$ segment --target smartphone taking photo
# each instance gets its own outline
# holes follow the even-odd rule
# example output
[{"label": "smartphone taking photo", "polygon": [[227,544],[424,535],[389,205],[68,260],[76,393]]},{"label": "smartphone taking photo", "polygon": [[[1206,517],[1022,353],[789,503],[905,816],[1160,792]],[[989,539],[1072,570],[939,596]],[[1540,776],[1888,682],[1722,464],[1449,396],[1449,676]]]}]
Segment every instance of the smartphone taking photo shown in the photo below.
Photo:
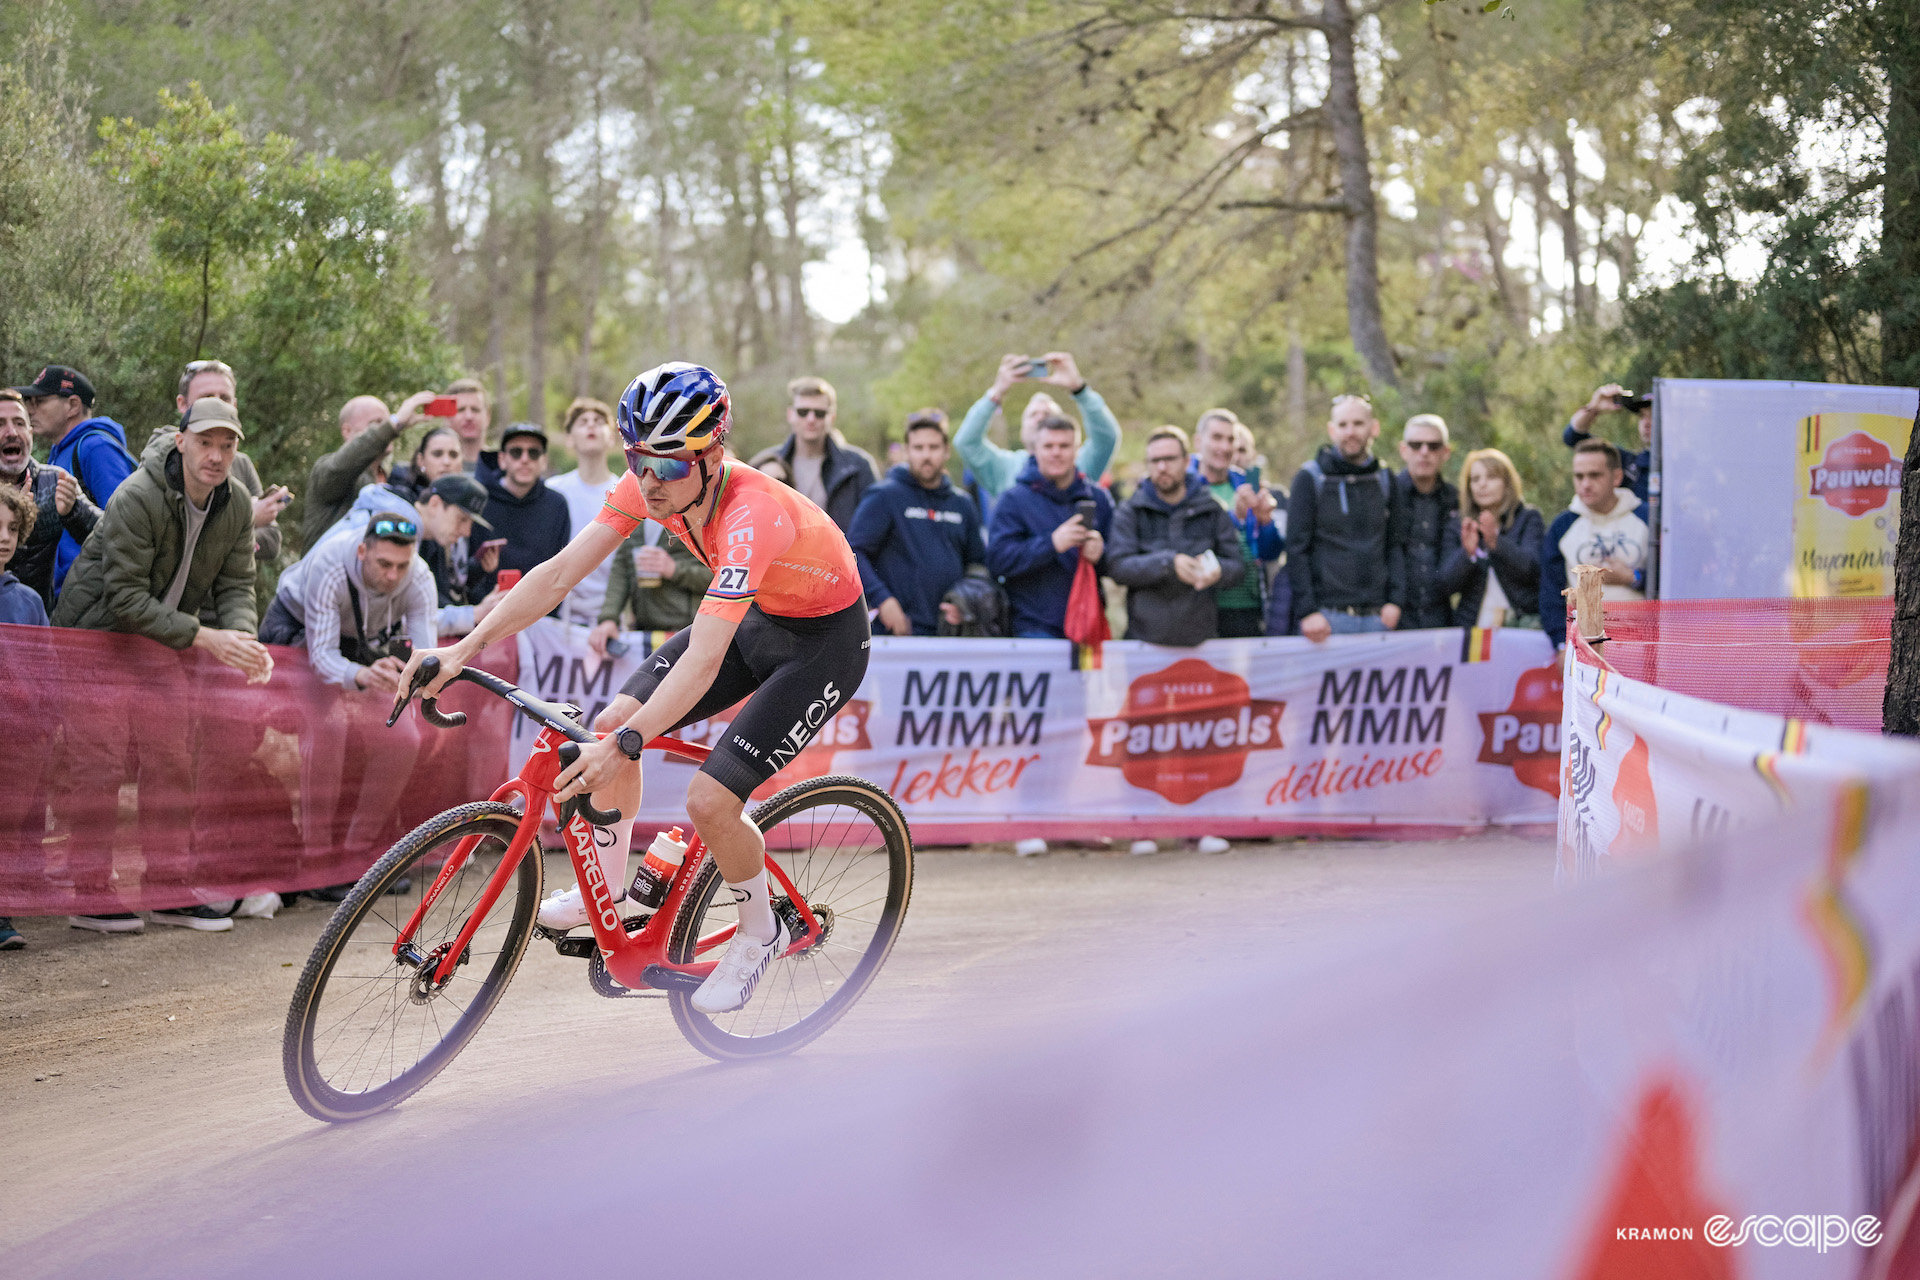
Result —
[{"label": "smartphone taking photo", "polygon": [[1048,376],[1050,370],[1048,362],[1043,359],[1036,359],[1029,362],[1027,377],[1031,379],[1043,379]]},{"label": "smartphone taking photo", "polygon": [[440,396],[428,402],[421,411],[426,416],[448,418],[455,416],[457,409],[457,403],[455,397],[449,396]]}]

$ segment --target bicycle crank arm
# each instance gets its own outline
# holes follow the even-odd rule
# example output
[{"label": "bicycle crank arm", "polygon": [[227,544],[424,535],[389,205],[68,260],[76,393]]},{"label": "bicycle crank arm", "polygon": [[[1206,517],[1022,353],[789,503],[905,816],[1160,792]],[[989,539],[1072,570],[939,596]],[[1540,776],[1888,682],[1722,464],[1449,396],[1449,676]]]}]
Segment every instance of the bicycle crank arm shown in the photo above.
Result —
[{"label": "bicycle crank arm", "polygon": [[660,990],[679,990],[690,993],[698,990],[704,981],[704,976],[660,965],[649,965],[642,972],[642,978],[650,987]]}]

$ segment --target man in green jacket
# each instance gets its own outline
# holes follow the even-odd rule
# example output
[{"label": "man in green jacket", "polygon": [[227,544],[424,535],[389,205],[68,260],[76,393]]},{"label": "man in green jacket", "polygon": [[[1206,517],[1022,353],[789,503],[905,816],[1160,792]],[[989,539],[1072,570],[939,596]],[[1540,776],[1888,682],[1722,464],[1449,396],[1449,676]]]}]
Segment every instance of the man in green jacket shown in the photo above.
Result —
[{"label": "man in green jacket", "polygon": [[413,423],[420,409],[437,396],[436,391],[421,391],[408,398],[396,413],[389,414],[385,403],[372,395],[354,396],[343,405],[338,415],[343,447],[319,457],[308,477],[302,525],[303,550],[312,550],[322,535],[343,516],[366,485],[385,481],[387,469],[385,462],[397,437]]},{"label": "man in green jacket", "polygon": [[[243,431],[235,409],[210,396],[194,403],[173,448],[151,454],[116,490],[69,575],[52,619],[55,626],[139,634],[176,650],[203,649],[219,662],[243,672],[249,683],[264,683],[272,673],[272,658],[255,637],[253,508],[250,495],[230,473]],[[181,908],[150,912],[152,921],[206,930],[231,928],[229,917],[197,902],[192,888],[194,764],[206,754],[197,706],[207,699],[206,672],[158,653],[143,659],[136,675],[146,697],[104,697],[93,715],[69,729],[66,819],[72,829],[71,860],[77,887],[104,889],[112,870],[117,795],[129,750],[136,757],[141,844],[146,861],[141,890],[147,900],[177,898]],[[116,933],[140,926],[128,912],[69,917],[74,926]],[[205,626],[198,615],[210,605],[219,625]]]},{"label": "man in green jacket", "polygon": [[1120,427],[1100,395],[1087,384],[1070,353],[1054,352],[1038,358],[1014,354],[1004,355],[991,388],[969,410],[954,437],[954,449],[970,469],[987,499],[994,500],[1011,487],[1031,459],[1030,436],[1048,416],[1061,414],[1059,403],[1044,391],[1033,396],[1022,413],[1019,436],[1022,448],[1016,450],[999,447],[985,437],[992,418],[1016,382],[1030,380],[1068,390],[1085,420],[1085,439],[1076,456],[1076,467],[1093,483],[1098,484],[1120,442]]}]

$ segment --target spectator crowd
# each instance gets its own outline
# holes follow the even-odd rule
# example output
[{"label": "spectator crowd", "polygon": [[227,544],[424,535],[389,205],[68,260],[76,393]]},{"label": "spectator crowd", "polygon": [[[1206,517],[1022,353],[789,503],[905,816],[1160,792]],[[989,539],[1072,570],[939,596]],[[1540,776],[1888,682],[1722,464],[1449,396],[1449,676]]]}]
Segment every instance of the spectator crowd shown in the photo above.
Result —
[{"label": "spectator crowd", "polygon": [[[1603,413],[1634,413],[1647,440],[1649,403],[1612,384],[1599,388],[1566,425],[1575,499],[1550,522],[1527,501],[1515,464],[1497,448],[1469,451],[1450,480],[1451,434],[1440,416],[1416,413],[1400,426],[1398,471],[1379,452],[1382,425],[1366,395],[1339,395],[1330,403],[1325,442],[1284,487],[1268,483],[1252,429],[1223,407],[1145,431],[1144,477],[1126,493],[1110,474],[1122,428],[1069,352],[1006,356],[956,430],[938,407],[908,414],[887,473],[838,430],[836,389],[816,376],[788,384],[785,439],[746,460],[810,497],[848,534],[879,636],[1004,636],[1090,641],[1104,636],[1108,599],[1126,638],[1181,647],[1225,637],[1329,635],[1440,627],[1534,627],[1564,644],[1562,593],[1574,564],[1599,565],[1607,599],[1640,598],[1646,582],[1648,453],[1626,454],[1591,431]],[[339,442],[305,476],[298,558],[281,570],[263,617],[255,601],[260,565],[280,565],[290,548],[279,518],[297,496],[284,483],[267,486],[248,455],[239,374],[220,360],[197,360],[180,371],[172,418],[138,445],[122,424],[96,412],[96,388],[80,370],[53,364],[0,396],[0,623],[137,633],[180,651],[195,647],[256,685],[272,678],[275,645],[301,650],[318,680],[342,690],[348,711],[302,726],[303,797],[313,806],[351,781],[361,800],[352,814],[302,813],[303,839],[379,849],[371,822],[391,808],[418,740],[383,723],[408,650],[472,630],[523,572],[551,558],[596,515],[617,481],[614,412],[599,399],[575,399],[559,427],[575,469],[550,475],[550,433],[541,422],[506,423],[490,450],[492,405],[481,383],[467,378],[389,406],[375,395],[354,396],[338,409]],[[605,659],[626,631],[673,632],[690,624],[713,571],[648,520],[555,610]],[[120,779],[190,791],[182,747],[133,715],[98,737],[89,822],[112,824]],[[70,916],[76,928],[133,933],[151,922],[207,931],[230,929],[234,915],[272,915],[282,894],[155,911]],[[988,438],[1009,394],[1031,386],[1010,449]],[[142,830],[181,849],[191,836],[157,830],[183,818],[143,805]],[[260,729],[210,718],[198,731],[244,737]],[[193,690],[156,675],[155,697],[191,699]],[[149,855],[148,879],[186,872]],[[23,944],[8,920],[0,919],[0,950]],[[73,869],[76,879],[110,874],[106,863]],[[1089,581],[1097,593],[1096,628],[1082,597]],[[348,886],[306,891],[336,901]],[[342,780],[349,759],[365,776]]]}]

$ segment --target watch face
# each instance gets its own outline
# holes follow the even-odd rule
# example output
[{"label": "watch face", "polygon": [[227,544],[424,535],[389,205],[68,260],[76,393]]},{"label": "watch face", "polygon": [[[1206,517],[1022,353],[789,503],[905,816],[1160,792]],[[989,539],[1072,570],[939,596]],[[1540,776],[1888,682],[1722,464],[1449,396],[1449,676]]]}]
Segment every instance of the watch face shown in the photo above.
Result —
[{"label": "watch face", "polygon": [[630,728],[624,728],[616,736],[616,744],[619,749],[630,758],[637,759],[644,745],[644,740],[638,732]]}]

